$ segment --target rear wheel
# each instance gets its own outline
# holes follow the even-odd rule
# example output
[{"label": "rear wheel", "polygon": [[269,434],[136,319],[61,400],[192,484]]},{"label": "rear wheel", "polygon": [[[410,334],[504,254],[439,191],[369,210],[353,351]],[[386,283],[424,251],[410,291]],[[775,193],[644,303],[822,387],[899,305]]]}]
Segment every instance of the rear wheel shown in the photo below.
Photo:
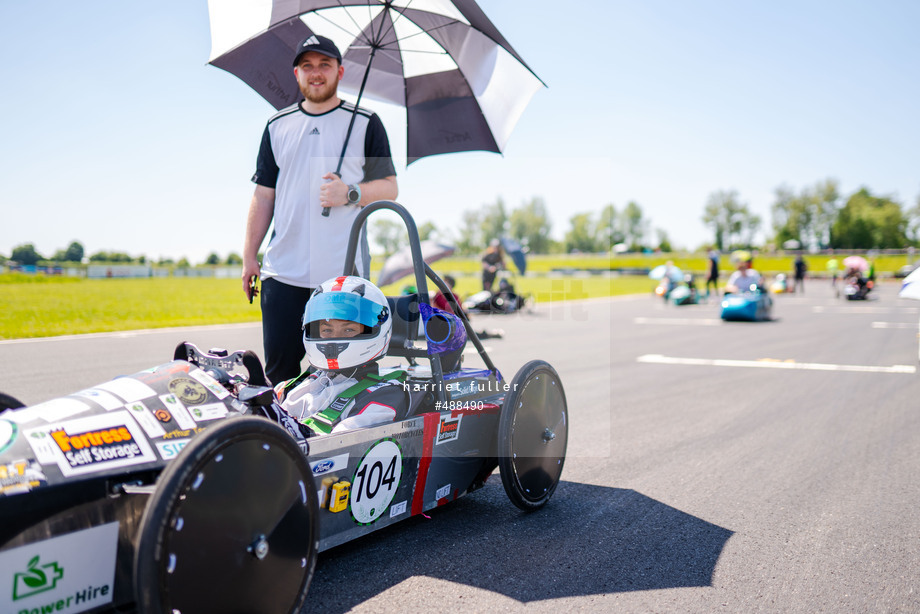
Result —
[{"label": "rear wheel", "polygon": [[230,419],[214,426],[191,442],[161,475],[145,511],[140,528],[135,561],[135,588],[141,613],[211,614],[295,612],[303,605],[317,558],[318,522],[317,495],[309,466],[299,447],[283,429],[266,419],[249,416]]},{"label": "rear wheel", "polygon": [[558,485],[566,454],[568,426],[567,405],[563,388],[557,372],[547,362],[536,360],[528,363],[515,375],[501,411],[498,446],[500,474],[505,491],[516,506],[525,511],[538,509],[547,503]]}]

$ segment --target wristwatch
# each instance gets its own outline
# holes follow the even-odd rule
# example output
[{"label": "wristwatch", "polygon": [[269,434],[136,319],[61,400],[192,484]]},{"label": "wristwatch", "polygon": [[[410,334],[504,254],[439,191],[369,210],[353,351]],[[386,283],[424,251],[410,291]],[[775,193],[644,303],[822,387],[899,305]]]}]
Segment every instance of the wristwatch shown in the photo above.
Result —
[{"label": "wristwatch", "polygon": [[349,205],[356,205],[360,202],[361,198],[361,190],[358,184],[352,184],[348,185],[347,192],[347,199]]}]

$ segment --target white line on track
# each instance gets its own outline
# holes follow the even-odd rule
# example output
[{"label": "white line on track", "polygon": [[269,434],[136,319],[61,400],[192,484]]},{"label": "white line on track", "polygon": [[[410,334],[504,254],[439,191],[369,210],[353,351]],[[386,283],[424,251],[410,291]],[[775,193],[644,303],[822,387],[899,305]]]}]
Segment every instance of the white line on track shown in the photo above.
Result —
[{"label": "white line on track", "polygon": [[638,324],[651,324],[674,325],[687,325],[710,326],[717,326],[722,324],[721,319],[686,318],[663,318],[635,317],[634,322]]},{"label": "white line on track", "polygon": [[737,367],[800,370],[862,372],[908,374],[916,373],[916,367],[908,365],[878,366],[830,364],[824,363],[800,363],[792,361],[764,360],[736,360],[668,357],[658,354],[649,354],[637,358],[636,362],[658,364]]},{"label": "white line on track", "polygon": [[869,306],[854,305],[845,307],[835,307],[815,306],[811,308],[814,313],[857,314],[877,313],[881,314],[894,313],[907,313],[914,314],[920,312],[920,308],[914,307],[901,308],[895,307],[877,307]]},{"label": "white line on track", "polygon": [[877,329],[918,329],[918,323],[890,322],[876,321],[871,323],[871,327]]},{"label": "white line on track", "polygon": [[190,332],[212,330],[261,327],[261,322],[243,323],[160,328],[82,334],[74,335],[65,335],[50,337],[24,338],[0,340],[0,345],[9,345],[35,343],[60,341],[81,340],[97,338],[126,338],[163,333],[173,333],[177,331],[186,331]]}]

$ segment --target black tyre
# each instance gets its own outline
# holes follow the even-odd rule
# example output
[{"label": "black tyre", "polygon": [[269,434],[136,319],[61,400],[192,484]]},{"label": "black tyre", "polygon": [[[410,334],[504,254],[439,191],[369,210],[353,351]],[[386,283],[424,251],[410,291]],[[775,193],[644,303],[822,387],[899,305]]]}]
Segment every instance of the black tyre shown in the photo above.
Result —
[{"label": "black tyre", "polygon": [[317,495],[309,465],[299,447],[282,428],[263,418],[249,416],[230,419],[213,426],[189,443],[159,478],[141,522],[135,557],[134,584],[140,613],[225,614],[297,612],[303,605],[317,559],[318,525]]},{"label": "black tyre", "polygon": [[554,368],[544,361],[535,360],[528,363],[515,375],[501,411],[498,446],[500,475],[506,492],[513,503],[522,510],[529,511],[542,507],[550,499],[558,484],[565,460],[568,429],[568,418],[565,394],[559,377]]},{"label": "black tyre", "polygon": [[11,396],[4,393],[0,393],[0,413],[8,409],[15,409],[25,407],[25,405],[16,398]]}]

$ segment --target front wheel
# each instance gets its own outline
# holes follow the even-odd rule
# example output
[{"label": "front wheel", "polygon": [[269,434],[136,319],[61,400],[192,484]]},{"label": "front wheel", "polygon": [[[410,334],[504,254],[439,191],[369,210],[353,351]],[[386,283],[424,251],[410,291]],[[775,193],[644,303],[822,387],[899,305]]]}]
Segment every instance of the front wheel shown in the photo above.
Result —
[{"label": "front wheel", "polygon": [[16,398],[4,393],[0,393],[0,413],[8,409],[15,409],[24,407],[25,405]]},{"label": "front wheel", "polygon": [[263,418],[247,416],[229,419],[210,428],[187,445],[162,473],[141,520],[134,567],[134,581],[139,610],[144,613],[221,614],[251,612],[259,614],[297,612],[303,605],[316,562],[318,534],[318,504],[312,473],[300,448],[282,428]]},{"label": "front wheel", "polygon": [[536,360],[528,363],[518,371],[511,383],[510,390],[504,401],[499,424],[498,459],[502,484],[511,501],[522,510],[529,511],[538,509],[547,503],[558,485],[566,455],[568,424],[567,404],[562,384],[556,371],[545,361]]}]

